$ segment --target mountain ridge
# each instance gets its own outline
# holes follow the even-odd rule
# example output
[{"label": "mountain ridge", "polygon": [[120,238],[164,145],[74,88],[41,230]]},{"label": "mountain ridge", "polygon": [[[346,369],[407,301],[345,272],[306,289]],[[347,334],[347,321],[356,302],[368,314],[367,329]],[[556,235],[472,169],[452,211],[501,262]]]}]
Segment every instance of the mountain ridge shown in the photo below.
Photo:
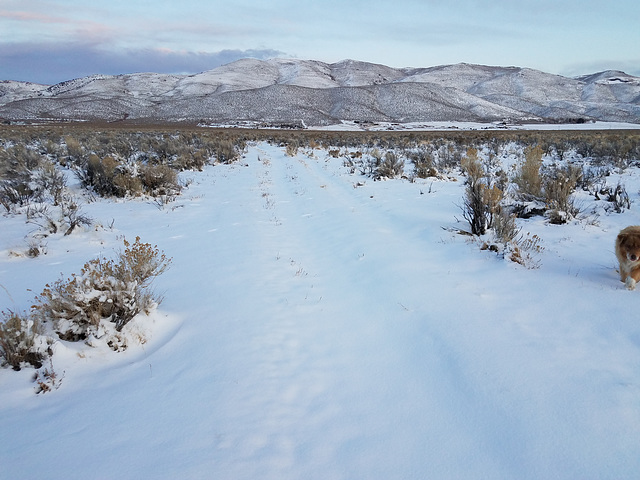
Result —
[{"label": "mountain ridge", "polygon": [[5,121],[68,120],[207,122],[232,122],[253,121],[277,123],[302,123],[306,125],[327,125],[344,121],[470,121],[559,122],[604,121],[640,123],[640,78],[619,71],[611,70],[575,77],[566,77],[524,67],[489,66],[464,63],[431,67],[394,68],[383,65],[353,60],[344,60],[330,64],[318,61],[279,58],[264,60],[246,58],[206,71],[189,75],[160,74],[147,72],[116,75],[92,75],[50,85],[5,80],[0,83],[0,119]]}]

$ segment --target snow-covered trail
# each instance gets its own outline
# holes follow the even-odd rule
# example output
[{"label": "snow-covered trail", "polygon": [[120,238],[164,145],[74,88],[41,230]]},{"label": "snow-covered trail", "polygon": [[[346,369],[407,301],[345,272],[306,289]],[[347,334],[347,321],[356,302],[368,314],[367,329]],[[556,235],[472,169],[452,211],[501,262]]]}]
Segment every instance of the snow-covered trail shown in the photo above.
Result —
[{"label": "snow-covered trail", "polygon": [[[217,461],[231,477],[261,478],[350,478],[354,476],[395,475],[407,468],[407,474],[424,462],[433,471],[447,447],[441,443],[456,420],[449,404],[452,395],[440,381],[447,376],[440,371],[438,355],[428,344],[420,354],[413,338],[417,332],[407,306],[415,292],[425,299],[430,294],[411,285],[413,275],[406,277],[407,264],[436,265],[414,240],[433,226],[417,226],[414,238],[404,238],[391,218],[386,218],[370,193],[354,188],[355,179],[339,175],[332,164],[310,159],[285,157],[280,149],[256,150],[257,159],[247,159],[255,171],[232,172],[254,178],[233,184],[251,185],[239,200],[237,193],[218,191],[220,199],[238,199],[238,205],[228,205],[228,219],[217,208],[209,245],[216,252],[214,264],[204,272],[197,265],[183,266],[204,276],[199,298],[211,298],[211,317],[225,327],[223,332],[202,332],[205,338],[222,334],[234,336],[221,344],[231,346],[210,368],[236,380],[218,391],[217,407],[224,415],[218,428],[222,439]],[[445,464],[459,463],[462,471],[473,472],[477,466],[460,458]],[[236,228],[236,235],[217,235],[222,228]],[[431,432],[433,442],[425,442],[425,432]],[[473,437],[477,432],[467,431],[464,436]]]},{"label": "snow-covered trail", "polygon": [[[632,314],[638,299],[617,284],[610,256],[610,234],[594,227],[588,242],[570,239],[572,226],[546,250],[545,269],[528,270],[498,259],[441,227],[454,224],[463,189],[459,182],[375,182],[347,174],[340,162],[321,151],[316,159],[303,154],[287,158],[282,148],[261,144],[251,147],[243,162],[187,174],[194,182],[180,199],[161,210],[152,204],[128,202],[109,205],[118,232],[130,238],[138,234],[173,257],[172,268],[159,279],[157,287],[166,297],[161,309],[178,320],[142,351],[116,355],[103,367],[92,366],[67,372],[62,388],[44,396],[25,395],[23,403],[0,411],[5,436],[0,461],[11,478],[29,478],[36,473],[51,473],[51,477],[117,478],[341,479],[364,478],[531,478],[625,478],[640,470],[639,330]],[[577,272],[572,259],[582,259]]]},{"label": "snow-covered trail", "polygon": [[[623,456],[633,454],[624,439],[608,438],[606,428],[579,416],[591,411],[588,390],[594,386],[577,357],[568,364],[565,353],[548,355],[547,343],[557,335],[567,335],[567,324],[554,325],[557,316],[549,316],[548,291],[531,292],[530,277],[541,273],[499,264],[499,276],[487,279],[483,272],[495,267],[493,257],[479,257],[475,245],[452,250],[450,243],[461,241],[440,227],[451,223],[451,205],[460,201],[460,185],[445,182],[435,185],[438,195],[427,194],[427,185],[387,184],[355,186],[361,178],[346,176],[336,161],[286,157],[281,149],[262,146],[247,157],[248,167],[237,166],[229,175],[247,177],[224,184],[225,177],[216,179],[216,197],[221,207],[211,209],[212,228],[206,229],[213,254],[193,302],[208,298],[214,331],[203,331],[203,338],[219,335],[232,336],[215,344],[229,346],[217,355],[211,370],[236,381],[217,391],[216,406],[225,414],[217,431],[221,438],[218,462],[233,476],[349,478],[355,476],[410,476],[416,473],[463,478],[523,476],[523,465],[532,478],[562,472],[591,471],[591,462],[610,441],[620,442]],[[557,362],[578,370],[555,372],[552,366],[532,364],[532,350],[539,349],[549,363]],[[581,448],[566,442],[573,436],[600,436],[604,441]],[[558,408],[556,395],[567,394],[567,402],[573,402],[576,386],[586,389],[582,402]],[[576,324],[577,352],[592,333]],[[590,306],[575,306],[571,296],[566,304],[552,307],[573,312]],[[198,265],[183,264],[190,271],[201,271],[208,260],[197,258]],[[196,241],[207,257],[207,239]],[[522,294],[532,298],[519,308]],[[235,235],[225,235],[221,229],[235,229]],[[582,375],[575,384],[570,383],[575,374]]]},{"label": "snow-covered trail", "polygon": [[[437,260],[417,242],[421,232],[433,226],[418,226],[415,237],[399,236],[395,218],[386,217],[370,195],[355,190],[352,179],[336,176],[325,162],[286,157],[279,152],[258,152],[263,166],[258,175],[258,219],[248,230],[246,250],[252,278],[233,288],[245,288],[249,299],[258,291],[259,302],[232,306],[231,315],[243,320],[243,340],[233,343],[244,363],[238,387],[227,390],[222,399],[223,411],[229,412],[227,440],[234,448],[223,471],[234,471],[242,477],[342,478],[409,475],[421,464],[431,472],[450,471],[453,464],[458,466],[457,476],[474,476],[479,469],[493,471],[486,459],[467,458],[460,447],[451,448],[445,440],[453,427],[455,442],[473,444],[483,433],[474,425],[464,425],[451,405],[455,379],[449,379],[450,366],[433,347],[433,339],[426,337],[416,343],[420,322],[407,305],[428,304],[429,293],[413,284],[415,275],[405,275],[414,268],[429,275]],[[241,252],[230,258],[242,258]],[[232,291],[220,295],[229,298]]]}]

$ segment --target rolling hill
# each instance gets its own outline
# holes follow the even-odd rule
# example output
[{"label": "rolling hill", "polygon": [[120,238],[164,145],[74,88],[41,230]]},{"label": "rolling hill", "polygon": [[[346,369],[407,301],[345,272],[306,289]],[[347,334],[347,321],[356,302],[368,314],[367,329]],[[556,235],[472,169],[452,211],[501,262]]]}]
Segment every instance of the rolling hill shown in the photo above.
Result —
[{"label": "rolling hill", "polygon": [[75,79],[50,86],[6,80],[0,83],[0,119],[8,121],[61,120],[85,120],[155,122],[202,122],[226,124],[243,121],[304,125],[331,125],[344,120],[366,122],[460,121],[569,122],[598,121],[640,123],[640,78],[617,71],[608,71],[572,78],[519,67],[501,67],[461,64],[422,68],[392,68],[387,66],[350,60],[329,64],[317,61],[290,59],[244,59],[193,75],[138,73],[112,76],[96,75]]}]

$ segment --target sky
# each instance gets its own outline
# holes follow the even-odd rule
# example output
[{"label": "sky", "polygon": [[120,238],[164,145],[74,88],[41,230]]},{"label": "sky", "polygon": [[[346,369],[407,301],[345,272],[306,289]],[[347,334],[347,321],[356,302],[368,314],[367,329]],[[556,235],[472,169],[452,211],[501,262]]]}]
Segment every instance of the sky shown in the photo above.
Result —
[{"label": "sky", "polygon": [[561,75],[574,76],[612,69],[640,76],[640,2],[636,0],[408,0],[268,0],[183,0],[179,1],[145,0],[0,0],[0,80],[17,80],[51,84],[92,74],[121,74],[143,72],[188,74],[201,72],[246,57],[265,59],[277,57],[324,61],[328,63],[351,59],[383,64],[393,67],[426,67],[463,62],[490,65],[527,67]]}]

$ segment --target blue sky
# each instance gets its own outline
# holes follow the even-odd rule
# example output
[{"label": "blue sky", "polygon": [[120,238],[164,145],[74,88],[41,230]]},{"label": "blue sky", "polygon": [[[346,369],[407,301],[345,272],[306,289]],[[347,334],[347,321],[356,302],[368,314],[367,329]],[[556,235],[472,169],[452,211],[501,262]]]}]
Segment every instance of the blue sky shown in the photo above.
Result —
[{"label": "blue sky", "polygon": [[168,73],[196,73],[245,57],[263,58],[282,57],[319,60],[331,63],[349,58],[399,67],[424,67],[462,62],[494,65],[531,67],[548,72],[572,76],[610,69],[617,69],[640,76],[640,2],[636,0],[424,0],[315,0],[227,0],[223,1],[173,0],[0,0],[0,79],[23,80],[49,84],[96,73],[115,74],[148,71]]}]

